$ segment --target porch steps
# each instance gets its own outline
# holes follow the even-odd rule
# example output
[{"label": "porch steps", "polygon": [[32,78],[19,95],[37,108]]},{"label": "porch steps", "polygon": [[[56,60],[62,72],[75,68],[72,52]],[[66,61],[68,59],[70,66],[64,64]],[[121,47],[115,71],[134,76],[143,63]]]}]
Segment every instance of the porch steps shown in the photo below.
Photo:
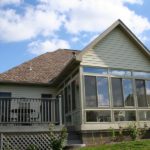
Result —
[{"label": "porch steps", "polygon": [[83,147],[86,145],[84,144],[83,144],[81,136],[81,133],[77,131],[75,131],[74,127],[67,127],[68,133],[68,137],[67,141],[68,141],[66,148],[67,149],[73,149],[79,147]]}]

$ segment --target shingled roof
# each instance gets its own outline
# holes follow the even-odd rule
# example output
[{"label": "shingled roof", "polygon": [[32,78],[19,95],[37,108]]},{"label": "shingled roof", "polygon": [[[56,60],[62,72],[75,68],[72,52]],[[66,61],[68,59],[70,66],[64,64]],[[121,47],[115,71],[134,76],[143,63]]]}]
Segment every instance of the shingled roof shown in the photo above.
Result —
[{"label": "shingled roof", "polygon": [[45,84],[49,83],[52,79],[56,78],[60,73],[66,66],[73,57],[73,52],[77,53],[77,54],[81,51],[63,49],[59,49],[53,52],[48,52],[37,57],[20,65],[5,72],[1,74],[0,75],[0,82],[21,83],[26,83]]}]

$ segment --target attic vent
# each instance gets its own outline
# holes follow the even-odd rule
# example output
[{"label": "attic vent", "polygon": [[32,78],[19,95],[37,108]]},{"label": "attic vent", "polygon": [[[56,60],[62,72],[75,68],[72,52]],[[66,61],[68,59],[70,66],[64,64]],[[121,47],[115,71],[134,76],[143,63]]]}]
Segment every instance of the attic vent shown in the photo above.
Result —
[{"label": "attic vent", "polygon": [[72,52],[74,58],[76,58],[76,52]]},{"label": "attic vent", "polygon": [[32,67],[30,66],[29,70],[32,71]]}]

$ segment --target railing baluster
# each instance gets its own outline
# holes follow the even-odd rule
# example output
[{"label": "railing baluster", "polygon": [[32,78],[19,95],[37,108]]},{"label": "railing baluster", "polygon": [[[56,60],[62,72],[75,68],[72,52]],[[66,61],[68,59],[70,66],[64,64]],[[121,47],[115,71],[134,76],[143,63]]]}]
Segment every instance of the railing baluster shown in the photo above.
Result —
[{"label": "railing baluster", "polygon": [[41,122],[43,122],[43,100],[41,100]]},{"label": "railing baluster", "polygon": [[62,125],[62,98],[60,94],[59,97],[59,124]]},{"label": "railing baluster", "polygon": [[0,122],[2,122],[2,99],[0,99]]},{"label": "railing baluster", "polygon": [[[54,123],[58,123],[58,120],[61,124],[61,117],[60,119],[61,109],[61,104],[60,99],[42,99],[24,98],[0,98],[0,124],[5,123],[13,123],[17,125],[28,125],[34,123],[47,123],[51,122]],[[58,110],[59,107],[59,112]]]},{"label": "railing baluster", "polygon": [[6,105],[7,110],[6,108],[7,112],[7,117],[6,122],[10,122],[8,120],[9,115],[8,117],[9,113],[8,115],[8,111],[9,107],[8,109],[9,105],[9,99],[5,100],[7,101],[7,107]]},{"label": "railing baluster", "polygon": [[5,109],[6,104],[6,102],[5,104],[6,98],[3,102],[4,104],[4,110],[3,114],[4,118],[3,117],[4,122],[6,122],[5,118],[6,114],[5,112],[6,110],[5,111],[6,107]]},{"label": "railing baluster", "polygon": [[45,111],[44,116],[44,121],[47,122],[47,117],[46,108],[46,104],[47,100],[44,100],[44,106],[45,110],[43,111]]},{"label": "railing baluster", "polygon": [[54,118],[53,122],[55,125],[56,121],[56,118],[55,113],[56,115],[55,110],[55,100],[53,100],[53,106],[54,104],[53,109],[54,107],[53,112],[53,118]]},{"label": "railing baluster", "polygon": [[47,108],[48,110],[47,111],[48,115],[47,113],[48,117],[48,122],[50,122],[49,115],[50,117],[49,112],[49,108],[50,100],[47,100]]}]

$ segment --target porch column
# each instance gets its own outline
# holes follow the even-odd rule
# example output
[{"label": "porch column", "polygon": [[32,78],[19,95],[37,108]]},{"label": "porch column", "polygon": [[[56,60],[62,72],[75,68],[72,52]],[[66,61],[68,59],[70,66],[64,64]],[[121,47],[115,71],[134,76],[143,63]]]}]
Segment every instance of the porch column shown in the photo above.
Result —
[{"label": "porch column", "polygon": [[59,124],[62,125],[62,96],[60,94],[58,99],[59,101],[59,120],[60,118],[59,122],[60,120]]}]

